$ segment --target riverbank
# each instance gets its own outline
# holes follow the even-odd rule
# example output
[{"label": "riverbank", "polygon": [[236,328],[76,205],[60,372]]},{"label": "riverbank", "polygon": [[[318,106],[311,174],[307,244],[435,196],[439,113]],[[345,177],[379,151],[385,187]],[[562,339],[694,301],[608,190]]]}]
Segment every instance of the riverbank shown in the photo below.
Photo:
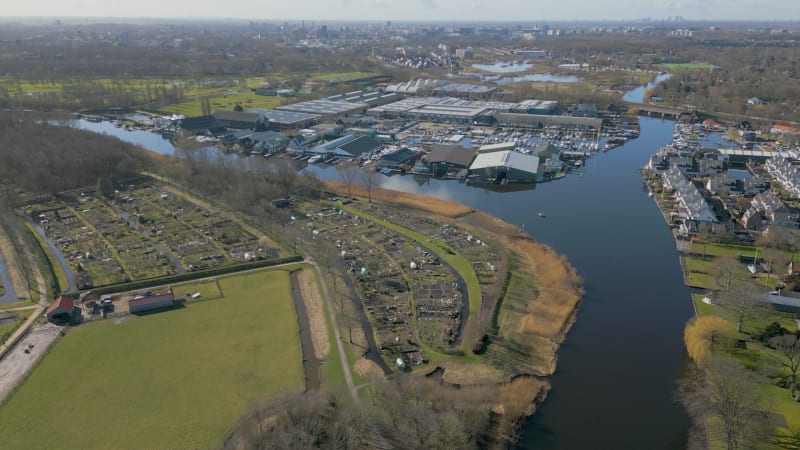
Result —
[{"label": "riverbank", "polygon": [[434,373],[443,382],[464,388],[493,385],[506,394],[498,396],[501,400],[494,410],[499,411],[501,435],[512,441],[520,424],[544,401],[550,388],[547,378],[556,371],[557,351],[573,324],[583,295],[582,280],[563,256],[559,255],[551,248],[534,240],[522,229],[489,215],[455,202],[374,187],[369,194],[363,186],[352,186],[349,191],[342,182],[325,181],[325,189],[336,196],[350,196],[365,199],[370,195],[375,203],[419,214],[463,228],[492,243],[509,258],[501,289],[495,299],[482,285],[482,304],[479,313],[470,317],[469,329],[480,329],[478,344],[473,349],[475,354],[438,361],[436,366],[416,371],[419,375]]}]

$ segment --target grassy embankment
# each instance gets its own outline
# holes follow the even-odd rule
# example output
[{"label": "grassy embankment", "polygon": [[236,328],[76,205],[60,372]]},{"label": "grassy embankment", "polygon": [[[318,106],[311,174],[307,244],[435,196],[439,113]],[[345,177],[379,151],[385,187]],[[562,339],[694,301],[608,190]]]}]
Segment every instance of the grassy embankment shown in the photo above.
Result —
[{"label": "grassy embankment", "polygon": [[[785,429],[781,427],[776,431],[784,433],[795,433],[800,431],[800,410],[796,401],[790,397],[789,390],[777,386],[773,382],[784,375],[783,369],[780,364],[780,357],[777,351],[754,339],[758,335],[764,331],[772,322],[776,322],[788,330],[798,329],[794,314],[774,311],[749,320],[745,321],[742,333],[736,333],[720,338],[720,344],[715,347],[715,352],[730,358],[736,361],[745,367],[758,373],[765,377],[757,387],[761,410],[782,415],[788,425]],[[693,301],[698,315],[713,315],[721,317],[730,322],[730,329],[736,330],[736,320],[731,313],[715,305],[708,304],[702,301],[703,295],[693,295]],[[738,341],[746,341],[746,349],[733,344]]]},{"label": "grassy embankment", "polygon": [[[280,270],[271,270],[218,278],[222,297],[208,301],[190,303],[184,308],[141,317],[105,320],[71,329],[41,362],[31,375],[0,410],[0,432],[7,448],[204,448],[215,445],[251,401],[288,389],[303,389],[303,378],[297,322],[292,304],[288,272]],[[204,292],[209,299],[215,296],[216,283],[198,282],[176,287],[179,291]],[[68,410],[69,420],[63,420]]]}]

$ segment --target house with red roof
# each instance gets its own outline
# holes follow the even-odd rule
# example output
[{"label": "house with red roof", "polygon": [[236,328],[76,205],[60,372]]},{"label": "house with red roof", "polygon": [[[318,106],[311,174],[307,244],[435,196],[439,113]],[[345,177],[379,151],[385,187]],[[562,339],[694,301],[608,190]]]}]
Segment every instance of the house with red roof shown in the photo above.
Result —
[{"label": "house with red roof", "polygon": [[46,309],[46,317],[51,323],[62,324],[70,322],[73,318],[75,307],[74,298],[62,295],[55,299],[53,303]]},{"label": "house with red roof", "polygon": [[776,124],[771,126],[770,132],[773,134],[798,134],[798,129],[794,127]]}]

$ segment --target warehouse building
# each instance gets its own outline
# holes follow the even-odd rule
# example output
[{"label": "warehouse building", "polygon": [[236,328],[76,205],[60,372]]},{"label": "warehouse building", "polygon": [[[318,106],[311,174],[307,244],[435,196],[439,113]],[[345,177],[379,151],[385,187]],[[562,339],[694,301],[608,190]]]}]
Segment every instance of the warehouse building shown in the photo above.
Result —
[{"label": "warehouse building", "polygon": [[171,289],[168,293],[152,295],[149,292],[145,295],[139,295],[128,301],[130,314],[140,314],[169,309],[181,304],[181,299],[176,299]]},{"label": "warehouse building", "polygon": [[276,131],[294,130],[299,129],[306,128],[320,121],[322,117],[318,114],[313,114],[298,112],[273,109],[252,109],[247,112],[256,113],[260,115],[265,126],[270,129]]},{"label": "warehouse building", "polygon": [[539,157],[506,150],[497,152],[479,153],[469,168],[470,177],[479,183],[496,184],[534,184],[538,179]]}]

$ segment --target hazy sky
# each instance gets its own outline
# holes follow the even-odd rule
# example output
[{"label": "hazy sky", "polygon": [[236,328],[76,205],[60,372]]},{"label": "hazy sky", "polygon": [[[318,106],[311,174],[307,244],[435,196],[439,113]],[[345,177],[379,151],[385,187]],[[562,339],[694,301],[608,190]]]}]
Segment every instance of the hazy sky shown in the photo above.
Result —
[{"label": "hazy sky", "polygon": [[535,22],[565,20],[628,20],[646,18],[657,20],[678,15],[691,20],[800,20],[800,1],[796,0],[369,0],[138,0],[41,0],[25,1],[5,0],[0,12],[0,16],[97,17],[225,18],[260,20],[304,19],[309,20],[416,20],[453,21],[478,20],[508,20],[518,22]]}]

